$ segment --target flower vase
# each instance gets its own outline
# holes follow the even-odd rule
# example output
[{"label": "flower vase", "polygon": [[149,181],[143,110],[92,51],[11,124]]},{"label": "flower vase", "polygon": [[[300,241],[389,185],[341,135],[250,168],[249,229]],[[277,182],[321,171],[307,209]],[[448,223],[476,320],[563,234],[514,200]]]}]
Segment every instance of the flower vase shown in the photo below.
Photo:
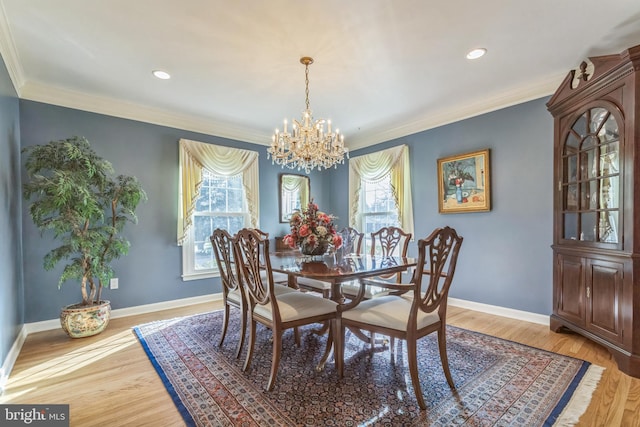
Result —
[{"label": "flower vase", "polygon": [[461,187],[462,186],[457,186],[456,189],[456,197],[457,203],[461,204],[463,200],[462,192]]},{"label": "flower vase", "polygon": [[303,255],[315,257],[316,256],[320,256],[324,255],[327,251],[329,245],[329,241],[319,241],[316,246],[306,245],[301,245],[300,250]]}]

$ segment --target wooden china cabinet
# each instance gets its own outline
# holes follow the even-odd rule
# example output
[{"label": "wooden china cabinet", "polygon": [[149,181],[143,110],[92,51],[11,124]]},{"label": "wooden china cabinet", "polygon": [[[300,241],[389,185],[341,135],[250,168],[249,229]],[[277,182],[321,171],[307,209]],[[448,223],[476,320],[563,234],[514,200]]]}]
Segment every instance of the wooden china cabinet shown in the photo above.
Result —
[{"label": "wooden china cabinet", "polygon": [[554,118],[554,172],[553,311],[550,328],[557,333],[564,328],[577,332],[607,347],[617,362],[620,370],[635,377],[640,376],[640,80],[640,44],[618,54],[590,58],[569,74],[546,105]]}]

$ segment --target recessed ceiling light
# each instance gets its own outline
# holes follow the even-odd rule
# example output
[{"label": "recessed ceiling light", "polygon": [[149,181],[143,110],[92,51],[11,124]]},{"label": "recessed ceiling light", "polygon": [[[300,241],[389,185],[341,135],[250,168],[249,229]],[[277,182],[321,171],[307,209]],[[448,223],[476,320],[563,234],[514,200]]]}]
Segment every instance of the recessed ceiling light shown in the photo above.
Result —
[{"label": "recessed ceiling light", "polygon": [[474,49],[467,53],[466,58],[469,59],[477,59],[483,56],[484,56],[487,51],[485,48],[476,48],[478,49]]},{"label": "recessed ceiling light", "polygon": [[153,73],[154,76],[160,79],[166,80],[171,78],[170,74],[164,71],[160,70],[154,70]]}]

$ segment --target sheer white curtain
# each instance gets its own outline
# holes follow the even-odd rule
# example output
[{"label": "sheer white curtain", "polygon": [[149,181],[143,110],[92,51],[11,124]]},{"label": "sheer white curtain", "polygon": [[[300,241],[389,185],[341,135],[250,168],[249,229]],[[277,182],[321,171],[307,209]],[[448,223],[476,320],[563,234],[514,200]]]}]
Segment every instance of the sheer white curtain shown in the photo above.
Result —
[{"label": "sheer white curtain", "polygon": [[309,193],[309,187],[307,178],[296,175],[283,175],[282,180],[282,191],[297,195],[296,199],[299,199],[301,203],[301,208],[306,209],[305,202],[308,202],[310,196]]},{"label": "sheer white curtain", "polygon": [[377,182],[390,175],[392,190],[399,216],[400,226],[405,232],[414,233],[414,227],[410,175],[409,149],[407,145],[402,145],[369,154],[350,158],[349,163],[349,222],[352,227],[357,228],[361,225],[360,198],[362,181]]},{"label": "sheer white curtain", "polygon": [[[295,175],[285,175],[282,179],[282,190],[288,192],[295,193],[300,192],[304,190],[302,186],[303,181],[299,177]],[[305,188],[306,190],[306,185]]]},{"label": "sheer white curtain", "polygon": [[202,181],[202,171],[204,167],[217,175],[232,176],[242,173],[243,183],[250,220],[249,227],[259,228],[259,181],[258,156],[257,152],[181,139],[179,143],[179,193],[179,199],[177,233],[178,245],[182,245],[187,235],[188,230],[192,223],[192,216]]}]

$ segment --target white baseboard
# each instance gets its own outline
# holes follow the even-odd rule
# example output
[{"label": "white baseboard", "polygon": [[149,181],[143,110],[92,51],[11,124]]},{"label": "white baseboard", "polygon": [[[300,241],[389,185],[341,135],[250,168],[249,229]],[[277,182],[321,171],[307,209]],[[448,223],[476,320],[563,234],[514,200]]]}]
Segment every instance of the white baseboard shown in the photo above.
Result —
[{"label": "white baseboard", "polygon": [[449,305],[499,316],[545,325],[549,327],[550,318],[549,316],[502,307],[453,298],[448,298]]},{"label": "white baseboard", "polygon": [[4,394],[4,390],[10,374],[28,334],[27,329],[24,325],[21,329],[1,367],[0,368],[0,395]]},{"label": "white baseboard", "polygon": [[[56,329],[61,327],[59,319],[51,319],[51,320],[29,323],[24,325],[0,368],[0,395],[3,394],[6,383],[28,334],[38,332]],[[112,310],[111,314],[111,318],[115,318],[128,316],[181,307],[203,303],[218,301],[222,299],[222,294],[218,293],[157,303]]]},{"label": "white baseboard", "polygon": [[[222,293],[194,297],[149,304],[117,309],[111,311],[111,318],[116,318],[141,314],[169,309],[182,307],[197,304],[222,300]],[[51,319],[51,320],[29,323],[25,325],[28,334],[38,332],[60,328],[60,319]]]}]

